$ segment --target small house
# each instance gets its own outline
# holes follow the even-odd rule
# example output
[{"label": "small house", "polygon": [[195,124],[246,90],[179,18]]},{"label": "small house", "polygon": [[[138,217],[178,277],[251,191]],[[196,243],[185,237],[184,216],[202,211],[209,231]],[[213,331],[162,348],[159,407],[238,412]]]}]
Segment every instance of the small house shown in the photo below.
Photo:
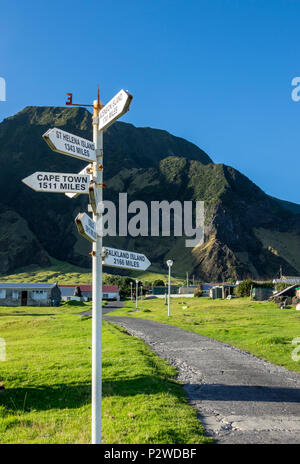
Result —
[{"label": "small house", "polygon": [[0,306],[59,306],[61,301],[61,293],[57,283],[14,283],[4,282],[0,284]]},{"label": "small house", "polygon": [[[77,285],[68,285],[59,285],[60,290],[62,295],[62,300],[66,301],[82,299],[80,300],[84,301],[92,301],[92,285],[83,284]],[[120,299],[118,286],[114,285],[102,285],[102,296],[103,300],[115,300],[119,301]],[[74,296],[76,287],[79,287],[81,292],[82,297],[80,298]]]}]

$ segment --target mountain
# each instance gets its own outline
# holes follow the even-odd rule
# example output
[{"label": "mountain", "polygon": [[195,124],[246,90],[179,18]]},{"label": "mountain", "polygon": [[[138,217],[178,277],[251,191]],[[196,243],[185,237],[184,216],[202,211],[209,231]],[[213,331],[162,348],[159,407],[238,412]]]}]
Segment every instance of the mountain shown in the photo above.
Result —
[{"label": "mountain", "polygon": [[[185,237],[105,237],[105,244],[145,253],[151,261],[155,270],[165,269],[165,262],[170,256],[174,261],[174,272],[183,276],[187,270],[200,279],[208,281],[221,281],[230,278],[268,278],[276,276],[281,265],[285,274],[298,274],[300,270],[300,206],[270,197],[246,177],[232,167],[214,163],[206,153],[192,143],[161,130],[146,128],[137,128],[130,124],[117,122],[104,133],[104,176],[107,187],[104,193],[106,199],[118,203],[118,192],[128,192],[128,201],[143,200],[149,205],[151,200],[204,200],[206,216],[205,232],[206,240],[201,247],[191,249],[184,246]],[[86,267],[90,267],[90,243],[79,236],[74,224],[74,218],[79,211],[86,211],[88,199],[86,194],[72,200],[63,195],[36,193],[22,183],[21,179],[36,171],[79,172],[87,163],[51,151],[42,139],[42,134],[52,127],[59,127],[69,132],[91,139],[91,114],[83,108],[37,107],[28,107],[16,115],[6,119],[0,125],[0,190],[1,196],[0,219],[0,273],[8,273],[21,266],[35,264],[45,267],[50,261],[51,256],[60,260]]]}]

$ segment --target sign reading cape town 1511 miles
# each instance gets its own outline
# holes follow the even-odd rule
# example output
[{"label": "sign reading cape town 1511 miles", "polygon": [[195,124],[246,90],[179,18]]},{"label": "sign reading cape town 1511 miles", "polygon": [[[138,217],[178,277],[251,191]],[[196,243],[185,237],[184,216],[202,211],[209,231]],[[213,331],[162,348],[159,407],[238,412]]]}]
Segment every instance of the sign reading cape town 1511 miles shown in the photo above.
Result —
[{"label": "sign reading cape town 1511 miles", "polygon": [[74,194],[85,193],[89,193],[90,175],[83,175],[67,173],[45,172],[36,172],[28,176],[21,181],[34,190],[38,192],[61,193],[70,193]]}]

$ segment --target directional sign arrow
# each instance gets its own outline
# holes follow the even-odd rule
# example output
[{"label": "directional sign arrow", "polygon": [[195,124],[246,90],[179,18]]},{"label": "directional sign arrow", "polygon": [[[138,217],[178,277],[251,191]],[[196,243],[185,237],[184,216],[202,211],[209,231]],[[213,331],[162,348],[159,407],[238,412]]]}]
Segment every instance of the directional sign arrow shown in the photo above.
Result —
[{"label": "directional sign arrow", "polygon": [[139,253],[117,249],[111,248],[105,246],[103,249],[103,265],[134,270],[145,270],[152,264],[145,255]]},{"label": "directional sign arrow", "polygon": [[97,211],[98,206],[100,203],[100,199],[99,195],[100,195],[99,191],[96,187],[96,183],[93,181],[90,182],[89,191],[89,195],[91,207],[95,215],[96,214],[100,211]]},{"label": "directional sign arrow", "polygon": [[49,130],[42,136],[51,149],[54,151],[70,156],[90,162],[96,162],[96,154],[95,147],[94,143],[88,140],[56,128],[49,129]]},{"label": "directional sign arrow", "polygon": [[[92,168],[92,164],[88,164],[85,168],[78,173],[80,175],[86,175],[90,174]],[[77,198],[80,194],[81,193],[89,193],[87,192],[78,192],[74,193],[66,193],[66,197],[67,196],[70,198]]]},{"label": "directional sign arrow", "polygon": [[79,213],[75,219],[75,222],[77,226],[79,232],[83,237],[92,242],[96,241],[97,237],[96,226],[96,222],[91,219],[86,213]]},{"label": "directional sign arrow", "polygon": [[124,114],[129,110],[130,103],[133,97],[126,91],[122,89],[102,108],[99,114],[99,130],[105,130]]},{"label": "directional sign arrow", "polygon": [[45,172],[35,172],[21,181],[34,190],[39,192],[60,193],[89,193],[89,187],[90,179],[88,175],[82,175],[67,173]]}]

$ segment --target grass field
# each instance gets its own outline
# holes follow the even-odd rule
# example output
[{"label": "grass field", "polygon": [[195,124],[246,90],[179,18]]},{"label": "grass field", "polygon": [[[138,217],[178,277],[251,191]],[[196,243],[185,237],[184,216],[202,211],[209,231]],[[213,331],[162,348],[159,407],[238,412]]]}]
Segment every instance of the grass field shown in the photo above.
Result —
[{"label": "grass field", "polygon": [[[92,275],[91,270],[83,268],[63,262],[51,258],[52,265],[43,269],[36,265],[32,265],[27,267],[18,269],[14,274],[2,275],[0,273],[0,282],[45,282],[63,284],[91,284],[92,280]],[[167,272],[165,273],[161,273],[149,271],[130,271],[128,276],[134,279],[138,279],[144,282],[152,282],[158,279],[160,279],[167,282],[168,278]],[[185,284],[185,280],[180,278],[172,277],[172,284]],[[103,277],[103,282],[111,275],[104,272]]]},{"label": "grass field", "polygon": [[[6,340],[6,361],[0,362],[0,383],[6,390],[0,389],[0,443],[90,443],[91,399],[91,319],[81,319],[76,313],[89,308],[65,304],[59,308],[22,307],[16,308],[0,307],[0,336]],[[103,443],[205,443],[211,440],[204,437],[204,429],[196,416],[196,412],[187,403],[182,387],[174,381],[176,370],[149,350],[142,341],[129,335],[112,325],[104,322],[103,331]]]},{"label": "grass field", "polygon": [[292,352],[295,348],[291,342],[296,337],[300,337],[300,313],[293,308],[281,310],[273,303],[252,301],[248,298],[237,298],[230,300],[214,300],[204,297],[199,298],[171,298],[171,317],[167,316],[167,307],[162,299],[152,299],[139,302],[139,312],[127,312],[135,309],[135,303],[128,301],[125,308],[113,312],[112,315],[123,315],[153,320],[172,325],[231,344],[249,352],[261,358],[294,371],[300,372],[300,362],[294,361],[291,356]]}]

